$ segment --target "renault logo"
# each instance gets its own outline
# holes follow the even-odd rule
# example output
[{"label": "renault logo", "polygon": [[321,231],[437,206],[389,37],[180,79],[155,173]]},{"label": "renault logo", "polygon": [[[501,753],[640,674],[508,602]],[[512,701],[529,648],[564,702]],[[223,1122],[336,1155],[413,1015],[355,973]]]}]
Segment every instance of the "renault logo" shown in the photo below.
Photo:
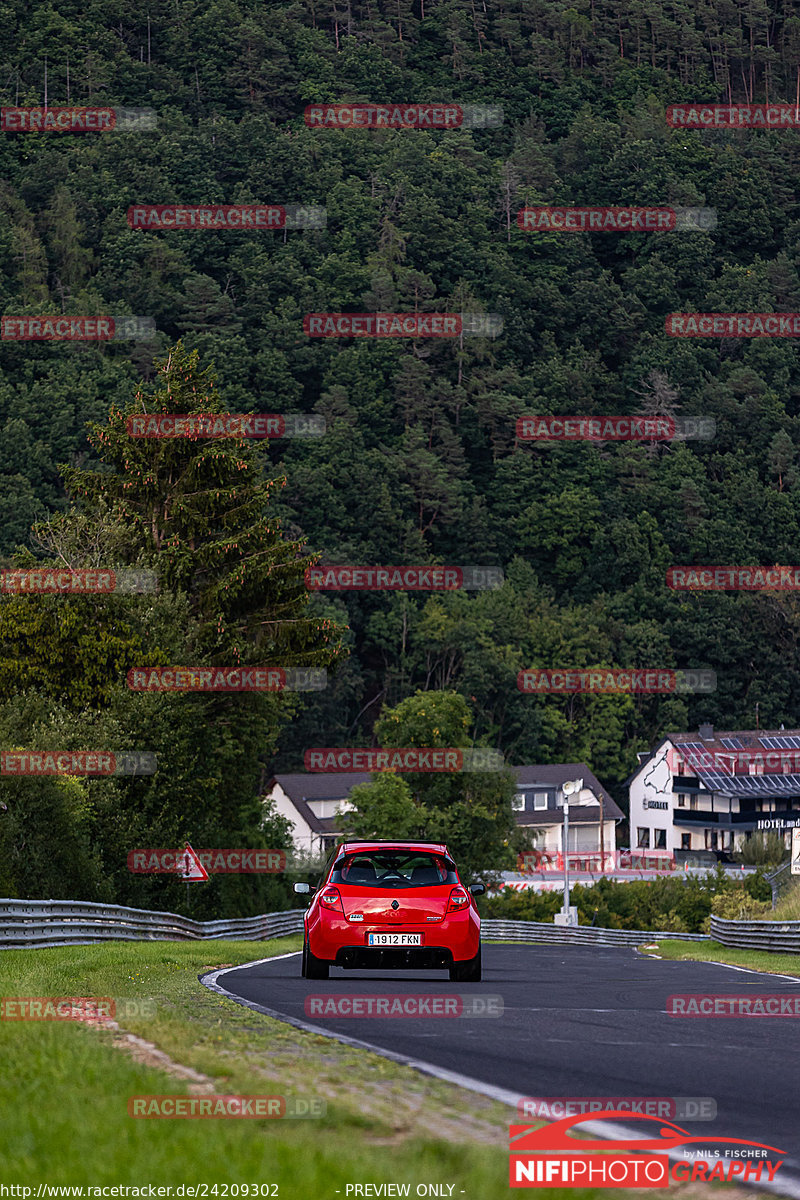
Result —
[{"label": "renault logo", "polygon": [[393,910],[397,910],[399,907],[399,903],[396,899],[391,902],[391,906]]}]

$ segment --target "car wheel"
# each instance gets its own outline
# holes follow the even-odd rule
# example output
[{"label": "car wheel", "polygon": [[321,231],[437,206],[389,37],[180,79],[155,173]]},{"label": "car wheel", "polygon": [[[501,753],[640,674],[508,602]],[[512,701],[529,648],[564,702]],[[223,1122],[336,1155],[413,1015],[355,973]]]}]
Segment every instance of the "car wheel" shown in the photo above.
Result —
[{"label": "car wheel", "polygon": [[481,955],[480,946],[477,953],[474,958],[461,962],[454,963],[449,969],[449,977],[451,982],[480,982],[482,978]]},{"label": "car wheel", "polygon": [[302,951],[301,968],[301,978],[307,978],[307,945],[304,939]]},{"label": "car wheel", "polygon": [[311,951],[306,942],[305,951],[305,979],[324,980],[329,978],[329,963],[325,960],[317,958]]}]

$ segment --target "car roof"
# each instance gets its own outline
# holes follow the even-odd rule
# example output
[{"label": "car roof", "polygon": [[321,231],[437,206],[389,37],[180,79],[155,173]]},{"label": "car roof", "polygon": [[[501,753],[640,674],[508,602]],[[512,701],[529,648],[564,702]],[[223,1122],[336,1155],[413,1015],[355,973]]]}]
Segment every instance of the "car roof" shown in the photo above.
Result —
[{"label": "car roof", "polygon": [[390,841],[386,840],[351,841],[343,842],[338,848],[338,854],[347,852],[362,851],[370,849],[411,849],[443,854],[450,856],[445,844],[400,839]]}]

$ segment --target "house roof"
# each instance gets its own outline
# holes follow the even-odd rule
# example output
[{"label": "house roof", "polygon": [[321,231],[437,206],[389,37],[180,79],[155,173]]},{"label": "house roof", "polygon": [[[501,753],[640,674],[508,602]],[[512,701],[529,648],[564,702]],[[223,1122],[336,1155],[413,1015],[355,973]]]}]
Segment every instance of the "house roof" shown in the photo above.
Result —
[{"label": "house roof", "polygon": [[[267,791],[277,782],[292,801],[300,815],[313,831],[319,833],[338,832],[338,817],[320,818],[313,811],[307,801],[346,799],[355,785],[371,782],[372,774],[364,772],[337,772],[333,773],[291,773],[275,775],[268,785]],[[603,801],[603,813],[606,820],[623,820],[624,815],[608,792],[585,763],[537,764],[512,767],[518,785],[526,788],[559,786],[568,780],[579,778]],[[516,813],[518,824],[550,824],[561,819],[561,815],[552,811],[548,814],[540,813]],[[575,806],[570,810],[570,822],[597,822],[598,814],[596,808]]]},{"label": "house roof", "polygon": [[[537,764],[512,767],[519,785],[529,788],[537,784],[550,787],[562,785],[566,781],[582,777],[585,786],[602,799],[604,820],[624,820],[624,814],[608,792],[585,763],[568,763],[566,764]],[[570,809],[570,822],[594,822],[599,818],[595,808],[575,806]],[[519,824],[542,824],[541,816],[534,813],[517,815],[524,818]]]},{"label": "house roof", "polygon": [[292,773],[275,775],[269,782],[266,791],[270,791],[275,783],[279,784],[287,796],[291,799],[300,815],[312,831],[322,834],[338,833],[340,823],[337,817],[321,818],[316,815],[308,804],[307,800],[341,800],[346,798],[355,785],[371,782],[372,774],[365,772],[323,773]]},{"label": "house roof", "polygon": [[[757,798],[769,797],[778,794],[800,794],[800,775],[794,773],[786,774],[769,769],[752,777],[747,770],[747,754],[757,756],[777,751],[789,752],[788,765],[800,766],[800,729],[756,730],[715,730],[711,725],[704,725],[696,732],[679,732],[667,734],[661,738],[651,754],[647,755],[625,783],[630,783],[651,762],[660,748],[668,742],[683,752],[689,774],[697,776],[709,791],[722,791]],[[744,764],[739,759],[739,771],[735,774],[737,753],[743,754]]]}]

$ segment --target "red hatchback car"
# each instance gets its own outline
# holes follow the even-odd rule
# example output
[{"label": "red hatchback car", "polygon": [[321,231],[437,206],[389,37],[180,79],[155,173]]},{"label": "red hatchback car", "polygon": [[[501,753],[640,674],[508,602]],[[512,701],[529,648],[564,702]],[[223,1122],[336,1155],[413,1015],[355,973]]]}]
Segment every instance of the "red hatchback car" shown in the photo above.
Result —
[{"label": "red hatchback car", "polygon": [[326,866],[319,887],[295,883],[295,891],[302,894],[315,893],[305,917],[302,977],[310,979],[328,979],[330,965],[347,968],[447,968],[452,981],[472,982],[481,980],[480,922],[474,897],[486,891],[483,884],[474,884],[468,891],[463,885],[445,844],[409,841],[353,841],[340,844]]}]

